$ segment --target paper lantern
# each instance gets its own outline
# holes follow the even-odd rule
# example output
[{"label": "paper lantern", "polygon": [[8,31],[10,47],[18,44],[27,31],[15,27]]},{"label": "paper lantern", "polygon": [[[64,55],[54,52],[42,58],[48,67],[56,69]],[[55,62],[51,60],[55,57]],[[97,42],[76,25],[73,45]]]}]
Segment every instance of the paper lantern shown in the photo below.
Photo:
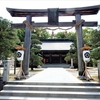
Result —
[{"label": "paper lantern", "polygon": [[89,62],[90,60],[90,51],[88,50],[84,50],[83,53],[83,58],[84,62]]},{"label": "paper lantern", "polygon": [[17,53],[17,59],[18,61],[22,61],[24,56],[24,51],[22,50],[18,50]]}]

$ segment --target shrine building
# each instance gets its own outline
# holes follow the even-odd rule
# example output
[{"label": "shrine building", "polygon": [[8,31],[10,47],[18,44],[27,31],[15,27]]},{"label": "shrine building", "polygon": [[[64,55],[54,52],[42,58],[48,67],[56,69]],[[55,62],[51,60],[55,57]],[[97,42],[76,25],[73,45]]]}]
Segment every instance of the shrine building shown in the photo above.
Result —
[{"label": "shrine building", "polygon": [[45,60],[44,63],[49,64],[62,64],[67,62],[64,60],[64,59],[66,55],[70,49],[70,45],[72,44],[72,41],[67,39],[42,39],[41,42],[42,42],[41,49],[41,54],[44,60]]}]

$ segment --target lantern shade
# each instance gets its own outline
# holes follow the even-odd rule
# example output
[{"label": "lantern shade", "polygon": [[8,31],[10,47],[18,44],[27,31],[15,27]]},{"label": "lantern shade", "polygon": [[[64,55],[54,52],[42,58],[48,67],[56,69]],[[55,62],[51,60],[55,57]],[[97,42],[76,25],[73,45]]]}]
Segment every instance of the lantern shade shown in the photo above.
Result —
[{"label": "lantern shade", "polygon": [[86,44],[83,45],[85,46],[80,49],[83,50],[90,50],[91,48],[91,47],[86,45]]},{"label": "lantern shade", "polygon": [[27,50],[25,48],[21,46],[17,46],[16,48],[15,46],[15,49],[20,50]]}]

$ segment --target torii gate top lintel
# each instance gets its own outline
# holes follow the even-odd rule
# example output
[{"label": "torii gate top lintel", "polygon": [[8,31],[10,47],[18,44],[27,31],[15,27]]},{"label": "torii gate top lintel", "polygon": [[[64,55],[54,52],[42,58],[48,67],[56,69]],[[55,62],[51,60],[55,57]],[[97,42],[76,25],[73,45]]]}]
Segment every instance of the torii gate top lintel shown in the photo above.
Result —
[{"label": "torii gate top lintel", "polygon": [[[85,15],[90,15],[97,14],[100,9],[100,5],[97,5],[93,6],[84,7],[72,8],[64,8],[60,9],[59,7],[59,16],[75,16],[75,14],[80,13],[78,14]],[[47,9],[20,9],[10,8],[6,8],[9,13],[10,13],[12,17],[26,17],[27,15],[31,15],[33,17],[41,17],[49,15],[48,14],[48,13]]]}]

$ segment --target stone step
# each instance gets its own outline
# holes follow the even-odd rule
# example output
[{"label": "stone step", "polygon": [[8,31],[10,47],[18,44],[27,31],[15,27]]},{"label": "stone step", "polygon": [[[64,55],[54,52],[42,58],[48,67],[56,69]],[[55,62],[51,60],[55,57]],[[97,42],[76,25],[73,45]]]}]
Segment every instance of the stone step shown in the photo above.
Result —
[{"label": "stone step", "polygon": [[63,98],[100,98],[100,92],[73,92],[71,91],[72,92],[68,92],[62,91],[64,92],[60,91],[33,91],[35,90],[31,91],[23,91],[19,90],[21,91],[15,90],[3,90],[0,92],[0,96],[13,96],[28,97],[48,97]]},{"label": "stone step", "polygon": [[61,85],[63,86],[59,85],[61,86],[57,85],[17,85],[7,84],[9,85],[5,85],[3,89],[4,90],[23,90],[23,91],[27,90],[34,91],[32,90],[36,91],[34,90],[43,91],[73,91],[71,92],[76,91],[77,92],[81,91],[84,92],[82,91],[86,92],[90,92],[88,91],[95,92],[99,92],[100,90],[100,86],[65,86]]},{"label": "stone step", "polygon": [[[57,98],[57,100],[62,99],[62,100],[64,99],[73,100],[77,99],[76,100],[80,99],[79,100],[83,99],[84,100],[92,100],[92,99],[94,100],[93,98],[97,98],[95,100],[97,99],[97,100],[100,99],[100,84],[98,83],[89,83],[91,82],[87,83],[55,83],[39,82],[26,82],[19,81],[15,81],[11,82],[7,82],[9,83],[3,87],[5,88],[0,92],[0,98],[3,98],[1,99],[0,100],[9,100],[10,97],[10,100],[12,99],[13,100],[22,100],[20,99],[25,100],[23,99],[28,100],[45,100],[45,98],[48,98],[48,100],[52,100],[52,98]],[[9,98],[7,98],[8,96]]]},{"label": "stone step", "polygon": [[100,99],[95,99],[97,98],[94,99],[90,98],[86,99],[85,97],[85,99],[81,98],[83,99],[77,98],[78,99],[72,98],[55,98],[41,97],[42,98],[38,97],[20,97],[12,96],[14,97],[8,96],[4,96],[6,97],[0,96],[0,100],[100,100]]},{"label": "stone step", "polygon": [[66,86],[100,86],[100,83],[96,82],[87,82],[81,83],[83,82],[79,83],[64,83],[56,82],[58,83],[54,82],[55,83],[51,82],[34,82],[20,81],[12,81],[10,82],[11,81],[7,82],[7,84],[20,85],[56,85],[54,86],[58,85],[61,86],[59,85],[63,86],[61,85]]}]

